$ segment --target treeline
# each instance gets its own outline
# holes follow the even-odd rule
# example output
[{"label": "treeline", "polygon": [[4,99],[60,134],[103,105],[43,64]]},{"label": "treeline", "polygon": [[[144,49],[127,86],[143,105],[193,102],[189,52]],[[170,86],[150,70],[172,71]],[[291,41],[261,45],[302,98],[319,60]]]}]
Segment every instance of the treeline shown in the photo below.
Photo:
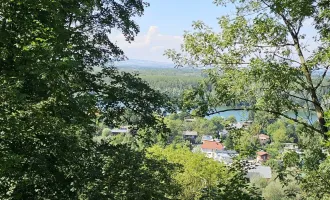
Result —
[{"label": "treeline", "polygon": [[[184,91],[190,89],[198,87],[199,83],[204,80],[208,78],[207,74],[204,70],[200,69],[178,68],[162,68],[158,69],[154,68],[143,68],[125,67],[120,69],[120,71],[136,74],[150,85],[150,87],[163,93],[172,98],[176,99],[182,97]],[[291,91],[292,96],[293,95],[297,97],[292,97],[288,96],[285,98],[290,98],[299,105],[303,105],[306,104],[306,99],[311,102],[311,99],[307,97],[303,94],[299,92]],[[324,96],[330,92],[330,87],[321,87],[317,92],[318,97]],[[318,74],[314,74],[312,77],[315,83],[319,82],[323,78]],[[252,104],[256,102],[254,100],[250,101],[240,102],[235,103],[238,105],[247,104]],[[329,82],[330,78],[327,76],[325,76],[323,82]],[[321,101],[327,104],[327,99],[322,98]],[[210,85],[208,89],[212,88],[211,84],[206,82],[206,83]]]},{"label": "treeline", "polygon": [[144,68],[135,69],[133,68],[121,68],[120,70],[131,73],[136,73],[154,89],[158,90],[163,93],[173,98],[177,98],[181,96],[186,89],[190,89],[197,86],[199,81],[205,76],[201,70],[197,69],[179,69],[175,68],[171,69],[166,69]]}]

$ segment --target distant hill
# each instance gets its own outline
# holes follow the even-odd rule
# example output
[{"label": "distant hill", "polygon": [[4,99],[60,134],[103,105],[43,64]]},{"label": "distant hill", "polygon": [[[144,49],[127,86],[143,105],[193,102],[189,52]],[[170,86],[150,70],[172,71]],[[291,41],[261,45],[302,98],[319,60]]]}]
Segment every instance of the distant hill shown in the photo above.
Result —
[{"label": "distant hill", "polygon": [[115,64],[116,67],[121,68],[156,68],[160,68],[164,69],[169,68],[173,68],[176,66],[172,63],[162,62],[151,61],[145,60],[131,59],[129,60],[117,62]]},{"label": "distant hill", "polygon": [[[117,62],[116,61],[114,65],[119,68],[141,69],[146,69],[150,68],[157,69],[157,68],[168,69],[175,68],[175,66],[173,63],[169,62],[162,62],[146,60],[132,59],[131,59],[123,61]],[[324,73],[324,69],[319,69],[321,70],[316,70],[311,73],[314,75],[320,75]],[[196,69],[201,69],[210,68],[208,67],[203,67],[199,68],[193,68]],[[186,69],[191,69],[194,67],[183,67]],[[327,74],[327,77],[330,73],[329,71]]]}]

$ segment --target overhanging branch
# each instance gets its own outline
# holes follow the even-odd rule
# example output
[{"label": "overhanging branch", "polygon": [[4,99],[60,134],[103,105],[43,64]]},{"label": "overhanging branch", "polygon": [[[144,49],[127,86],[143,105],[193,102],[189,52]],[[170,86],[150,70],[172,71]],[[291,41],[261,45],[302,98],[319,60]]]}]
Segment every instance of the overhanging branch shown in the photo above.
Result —
[{"label": "overhanging branch", "polygon": [[313,101],[306,98],[300,97],[289,93],[287,92],[283,92],[286,94],[290,96],[291,97],[302,100],[307,102],[314,103]]}]

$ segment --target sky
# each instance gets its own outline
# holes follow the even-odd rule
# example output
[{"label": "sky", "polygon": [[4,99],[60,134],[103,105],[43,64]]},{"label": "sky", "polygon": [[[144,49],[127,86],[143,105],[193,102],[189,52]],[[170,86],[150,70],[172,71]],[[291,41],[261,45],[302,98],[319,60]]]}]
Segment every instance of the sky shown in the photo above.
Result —
[{"label": "sky", "polygon": [[[135,20],[140,27],[140,33],[136,36],[134,41],[130,43],[126,42],[124,36],[119,32],[114,32],[110,37],[124,52],[129,59],[135,59],[162,62],[172,62],[163,55],[166,49],[174,49],[179,50],[180,46],[183,42],[183,35],[184,31],[192,31],[192,21],[201,20],[216,31],[220,30],[217,22],[218,22],[217,18],[226,15],[233,15],[235,10],[233,5],[226,7],[213,5],[213,0],[149,0],[150,6],[146,8],[143,16],[135,19]],[[315,30],[311,30],[311,21],[305,20],[303,31],[307,32],[307,37],[304,41],[312,46],[313,50],[317,45],[313,44],[312,36],[315,35]]]},{"label": "sky", "polygon": [[109,37],[124,51],[126,56],[130,59],[148,60],[162,62],[171,62],[163,54],[166,49],[175,49],[179,50],[183,41],[182,36],[185,30],[192,30],[191,26],[193,21],[201,20],[210,26],[215,28],[217,31],[217,17],[233,12],[233,9],[222,7],[217,7],[212,0],[149,0],[150,6],[146,8],[144,15],[141,17],[136,19],[137,24],[140,26],[140,33],[136,36],[135,41],[130,44],[126,42],[122,34],[118,32],[116,32]]}]

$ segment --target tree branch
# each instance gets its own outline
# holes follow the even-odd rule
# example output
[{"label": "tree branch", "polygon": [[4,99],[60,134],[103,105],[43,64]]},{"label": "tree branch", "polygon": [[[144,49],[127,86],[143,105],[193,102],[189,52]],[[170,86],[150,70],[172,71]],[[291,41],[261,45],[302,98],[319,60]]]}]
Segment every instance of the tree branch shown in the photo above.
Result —
[{"label": "tree branch", "polygon": [[300,65],[301,63],[295,60],[288,58],[286,58],[275,53],[274,56],[275,54],[275,56],[288,61],[296,63]]},{"label": "tree branch", "polygon": [[306,102],[315,103],[313,101],[305,98],[294,95],[287,92],[284,93],[286,94],[294,98],[295,98],[306,101]]},{"label": "tree branch", "polygon": [[330,66],[327,66],[323,74],[322,74],[320,82],[315,86],[315,90],[316,88],[317,90],[318,86],[319,88],[322,83],[328,71],[329,67]]},{"label": "tree branch", "polygon": [[294,44],[288,43],[284,44],[277,44],[276,46],[268,45],[254,45],[254,47],[265,48],[270,48],[283,47],[290,46],[294,46]]}]

